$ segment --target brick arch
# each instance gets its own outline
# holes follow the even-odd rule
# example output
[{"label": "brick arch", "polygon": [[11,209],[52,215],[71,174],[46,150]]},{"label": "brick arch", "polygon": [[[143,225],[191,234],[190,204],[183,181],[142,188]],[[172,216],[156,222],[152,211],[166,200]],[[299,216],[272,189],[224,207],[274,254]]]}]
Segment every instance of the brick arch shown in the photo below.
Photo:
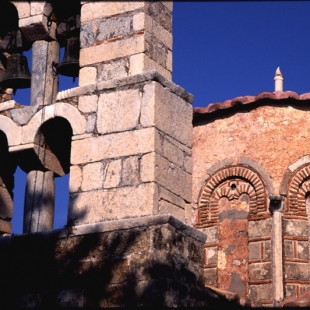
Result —
[{"label": "brick arch", "polygon": [[284,211],[284,215],[296,216],[303,217],[307,218],[306,205],[306,200],[305,198],[307,193],[310,192],[310,164],[307,163],[296,170],[292,175],[288,183],[287,198],[287,202],[286,207]]},{"label": "brick arch", "polygon": [[[246,193],[250,197],[249,206],[249,218],[257,217],[260,218],[266,217],[267,208],[266,189],[264,182],[258,173],[251,168],[239,165],[235,166],[226,167],[217,171],[206,180],[200,191],[198,199],[198,220],[197,227],[206,227],[211,226],[218,222],[219,206],[218,202],[220,198],[225,197],[229,199],[237,198]],[[220,185],[229,180],[239,180],[243,181],[240,187],[238,187],[232,192],[229,187],[224,188],[220,188]]]}]

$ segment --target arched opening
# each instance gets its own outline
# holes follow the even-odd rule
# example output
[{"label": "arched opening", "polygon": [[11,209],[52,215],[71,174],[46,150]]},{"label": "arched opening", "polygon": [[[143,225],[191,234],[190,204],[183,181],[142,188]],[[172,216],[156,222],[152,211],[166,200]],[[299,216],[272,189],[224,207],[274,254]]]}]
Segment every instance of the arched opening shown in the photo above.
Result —
[{"label": "arched opening", "polygon": [[70,161],[70,157],[72,133],[72,129],[68,121],[60,117],[56,117],[44,123],[41,127],[41,131],[44,136],[45,140],[45,144],[48,149],[56,156],[59,161],[63,171],[62,175],[56,173],[54,174],[55,180],[55,198],[54,221],[53,228],[59,228],[64,226],[67,222],[68,207],[69,195],[69,181]]}]

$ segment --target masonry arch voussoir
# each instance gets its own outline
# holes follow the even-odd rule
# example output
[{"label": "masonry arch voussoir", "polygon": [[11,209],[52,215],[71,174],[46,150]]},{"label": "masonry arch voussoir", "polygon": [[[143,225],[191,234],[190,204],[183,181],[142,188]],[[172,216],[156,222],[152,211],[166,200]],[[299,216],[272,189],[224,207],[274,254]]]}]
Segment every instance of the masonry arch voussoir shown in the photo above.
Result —
[{"label": "masonry arch voussoir", "polygon": [[[243,194],[247,194],[250,199],[249,203],[250,211],[249,218],[254,217],[266,217],[267,213],[267,192],[265,183],[261,176],[252,168],[244,165],[233,165],[235,166],[224,167],[215,172],[213,175],[209,176],[201,188],[198,198],[198,221],[197,226],[204,227],[215,224],[218,220],[216,217],[219,211],[215,201],[220,199],[221,197],[225,197],[229,199],[236,198]],[[220,188],[220,185],[232,179],[231,189],[228,187],[224,188]],[[240,180],[240,189],[233,182]]]}]

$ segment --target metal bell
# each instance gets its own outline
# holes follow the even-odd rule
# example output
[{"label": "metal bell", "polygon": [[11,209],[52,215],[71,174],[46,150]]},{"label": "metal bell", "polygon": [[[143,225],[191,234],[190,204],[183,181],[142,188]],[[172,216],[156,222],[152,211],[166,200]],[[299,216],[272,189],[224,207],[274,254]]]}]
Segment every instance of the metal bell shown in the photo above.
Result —
[{"label": "metal bell", "polygon": [[57,72],[58,74],[70,77],[77,77],[79,74],[79,59],[80,41],[78,37],[72,37],[68,39],[67,40],[64,57],[63,56],[63,61],[59,64],[57,68]]},{"label": "metal bell", "polygon": [[26,88],[30,88],[31,84],[31,77],[26,56],[25,56],[20,53],[14,53],[8,57],[7,62],[7,67],[5,72],[0,78],[0,87],[3,89],[10,88],[17,89]]}]

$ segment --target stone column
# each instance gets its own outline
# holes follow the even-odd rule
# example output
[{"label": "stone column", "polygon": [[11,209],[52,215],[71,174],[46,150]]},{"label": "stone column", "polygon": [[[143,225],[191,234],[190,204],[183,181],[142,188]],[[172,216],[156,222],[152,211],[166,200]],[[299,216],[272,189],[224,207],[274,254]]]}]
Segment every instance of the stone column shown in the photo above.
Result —
[{"label": "stone column", "polygon": [[[50,171],[44,172],[35,170],[29,172],[27,176],[27,180],[24,210],[24,225],[23,229],[24,233],[34,232],[44,230],[48,230],[53,228],[54,209],[54,174]],[[43,106],[53,104],[58,90],[58,78],[54,73],[53,62],[59,63],[59,44],[55,42],[37,41],[33,43],[32,52],[32,77],[31,100],[31,106]],[[42,145],[44,141],[44,137],[42,135],[39,139],[39,144]],[[41,123],[45,121],[43,116]]]},{"label": "stone column", "polygon": [[23,232],[27,233],[39,231],[49,230],[53,228],[54,212],[54,204],[55,190],[53,174],[55,174],[51,171],[44,172],[40,171],[30,171],[27,176],[25,202],[24,213]]},{"label": "stone column", "polygon": [[275,196],[273,195],[269,197],[270,199],[270,205],[269,209],[272,213],[272,270],[273,290],[274,306],[279,306],[279,302],[283,300],[283,271],[282,248],[282,242],[283,244],[282,235],[282,212],[283,208],[282,201],[282,196]]},{"label": "stone column", "polygon": [[53,60],[55,63],[59,63],[59,46],[58,42],[52,41],[53,42],[48,42],[41,40],[33,43],[32,50],[32,76],[31,99],[31,106],[45,105],[49,105],[53,103],[57,94],[58,88],[58,75],[54,76]]}]

